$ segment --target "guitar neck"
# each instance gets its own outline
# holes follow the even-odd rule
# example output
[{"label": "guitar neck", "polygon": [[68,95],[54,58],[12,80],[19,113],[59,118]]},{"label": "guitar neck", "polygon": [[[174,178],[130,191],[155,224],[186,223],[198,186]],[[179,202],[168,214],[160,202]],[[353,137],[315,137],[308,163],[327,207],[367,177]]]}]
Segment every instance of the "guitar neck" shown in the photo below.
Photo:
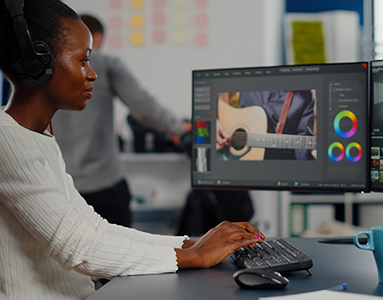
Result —
[{"label": "guitar neck", "polygon": [[311,150],[316,149],[316,137],[312,136],[293,135],[281,134],[256,134],[248,134],[247,141],[247,146],[251,147],[268,148],[291,149],[309,149]]}]

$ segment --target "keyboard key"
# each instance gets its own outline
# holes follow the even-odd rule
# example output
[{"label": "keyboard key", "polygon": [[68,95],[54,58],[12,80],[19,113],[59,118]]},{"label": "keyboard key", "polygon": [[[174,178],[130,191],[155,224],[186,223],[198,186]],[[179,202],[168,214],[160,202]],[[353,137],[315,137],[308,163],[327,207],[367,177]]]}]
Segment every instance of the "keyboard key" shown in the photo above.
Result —
[{"label": "keyboard key", "polygon": [[309,270],[313,265],[311,258],[310,258],[283,239],[276,239],[274,240],[265,240],[262,244],[255,243],[253,249],[246,247],[237,249],[231,256],[236,263],[242,268],[256,268],[269,269],[281,272],[300,270]]}]

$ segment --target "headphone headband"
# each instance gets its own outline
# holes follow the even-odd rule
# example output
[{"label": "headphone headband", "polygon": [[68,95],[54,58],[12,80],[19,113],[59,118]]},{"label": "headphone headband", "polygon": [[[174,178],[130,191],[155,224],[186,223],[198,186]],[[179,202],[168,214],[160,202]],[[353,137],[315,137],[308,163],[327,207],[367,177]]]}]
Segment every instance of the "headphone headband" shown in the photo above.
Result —
[{"label": "headphone headband", "polygon": [[24,15],[23,8],[24,10],[24,1],[22,0],[4,0],[6,8],[11,15],[12,18],[19,15]]}]

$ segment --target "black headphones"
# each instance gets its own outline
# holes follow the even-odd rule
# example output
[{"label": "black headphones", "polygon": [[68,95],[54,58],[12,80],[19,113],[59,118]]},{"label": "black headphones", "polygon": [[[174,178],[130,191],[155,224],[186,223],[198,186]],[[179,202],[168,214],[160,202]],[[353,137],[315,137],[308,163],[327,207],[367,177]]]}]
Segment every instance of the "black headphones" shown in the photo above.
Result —
[{"label": "black headphones", "polygon": [[53,76],[55,66],[53,56],[48,45],[41,41],[32,41],[27,24],[25,20],[23,11],[24,5],[24,0],[4,0],[5,6],[13,19],[13,22],[15,31],[19,45],[13,56],[13,60],[12,65],[16,74],[20,75],[26,85],[32,87],[42,86],[50,80]]}]

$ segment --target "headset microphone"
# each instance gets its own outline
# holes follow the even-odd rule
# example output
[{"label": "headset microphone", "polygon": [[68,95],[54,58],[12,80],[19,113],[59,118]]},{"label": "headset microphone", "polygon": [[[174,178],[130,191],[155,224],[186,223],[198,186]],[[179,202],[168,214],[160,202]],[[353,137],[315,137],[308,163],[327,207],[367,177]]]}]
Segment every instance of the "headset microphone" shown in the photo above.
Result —
[{"label": "headset microphone", "polygon": [[25,19],[23,10],[24,6],[24,0],[4,0],[6,9],[7,9],[13,19],[14,27],[17,38],[20,47],[14,52],[12,65],[16,74],[20,75],[26,85],[32,87],[42,86],[50,80],[53,76],[55,66],[53,56],[48,45],[41,41],[32,41],[27,24]]}]

